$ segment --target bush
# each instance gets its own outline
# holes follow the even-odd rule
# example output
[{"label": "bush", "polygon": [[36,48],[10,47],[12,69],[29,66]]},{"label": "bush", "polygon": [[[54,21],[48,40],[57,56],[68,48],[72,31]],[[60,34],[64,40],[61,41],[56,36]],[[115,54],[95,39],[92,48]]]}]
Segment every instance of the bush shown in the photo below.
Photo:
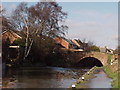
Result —
[{"label": "bush", "polygon": [[87,46],[86,50],[84,51],[88,52],[93,51],[100,52],[100,51],[99,47],[98,47],[94,45],[90,46]]},{"label": "bush", "polygon": [[112,63],[111,62],[111,55],[109,53],[108,58],[108,64]]}]

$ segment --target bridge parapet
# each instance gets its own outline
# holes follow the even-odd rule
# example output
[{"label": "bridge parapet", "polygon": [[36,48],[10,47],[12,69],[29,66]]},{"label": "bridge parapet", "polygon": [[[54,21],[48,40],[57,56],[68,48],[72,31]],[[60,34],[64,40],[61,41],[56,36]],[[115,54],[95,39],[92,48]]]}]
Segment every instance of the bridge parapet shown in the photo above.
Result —
[{"label": "bridge parapet", "polygon": [[[79,61],[83,59],[88,57],[92,57],[98,59],[100,62],[101,60],[101,62],[104,66],[108,65],[108,58],[110,54],[99,52],[88,52],[90,53],[86,53],[85,56],[81,57],[81,59]],[[113,55],[111,55],[111,61],[115,59],[115,56]]]}]

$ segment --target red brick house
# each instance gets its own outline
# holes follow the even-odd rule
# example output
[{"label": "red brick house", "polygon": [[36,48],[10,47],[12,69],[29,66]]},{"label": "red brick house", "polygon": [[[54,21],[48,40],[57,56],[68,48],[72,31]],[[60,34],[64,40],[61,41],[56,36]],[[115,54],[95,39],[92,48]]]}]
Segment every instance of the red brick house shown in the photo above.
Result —
[{"label": "red brick house", "polygon": [[65,40],[59,37],[58,37],[54,38],[54,39],[57,44],[59,44],[64,48],[68,49],[69,47],[69,43]]}]

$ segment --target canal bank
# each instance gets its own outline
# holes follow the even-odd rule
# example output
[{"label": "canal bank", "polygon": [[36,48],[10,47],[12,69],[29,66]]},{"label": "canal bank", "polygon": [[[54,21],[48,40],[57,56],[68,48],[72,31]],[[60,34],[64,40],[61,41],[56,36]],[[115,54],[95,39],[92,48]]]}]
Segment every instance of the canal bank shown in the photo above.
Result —
[{"label": "canal bank", "polygon": [[104,66],[103,68],[105,72],[108,76],[108,77],[112,79],[111,86],[112,84],[112,88],[119,88],[120,89],[119,81],[118,81],[120,77],[119,78],[118,69],[118,65],[117,64],[113,64],[113,65]]},{"label": "canal bank", "polygon": [[72,88],[72,86],[75,86],[75,88],[112,88],[111,83],[112,79],[108,77],[107,77],[106,73],[105,73],[103,68],[101,67],[94,67],[90,69],[91,70],[86,73],[75,82],[69,87]]}]

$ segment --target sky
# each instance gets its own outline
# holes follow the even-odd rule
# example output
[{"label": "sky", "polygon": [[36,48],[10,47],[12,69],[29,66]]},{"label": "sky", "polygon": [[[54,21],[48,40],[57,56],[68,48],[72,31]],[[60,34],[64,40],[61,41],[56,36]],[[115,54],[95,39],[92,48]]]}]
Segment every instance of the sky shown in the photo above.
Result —
[{"label": "sky", "polygon": [[[68,32],[66,36],[66,38],[71,39],[86,39],[86,41],[91,41],[98,46],[103,47],[108,46],[106,47],[114,49],[117,48],[118,42],[118,3],[116,2],[58,2],[59,5],[63,7],[62,8],[63,11],[68,13],[68,16],[66,20],[65,24],[69,27]],[[12,10],[14,10],[19,3],[20,2],[3,2],[2,4],[4,8],[6,8],[7,11],[6,12],[7,15],[11,15],[12,14]],[[32,3],[31,2],[27,4],[30,5],[32,5],[36,2]]]}]

